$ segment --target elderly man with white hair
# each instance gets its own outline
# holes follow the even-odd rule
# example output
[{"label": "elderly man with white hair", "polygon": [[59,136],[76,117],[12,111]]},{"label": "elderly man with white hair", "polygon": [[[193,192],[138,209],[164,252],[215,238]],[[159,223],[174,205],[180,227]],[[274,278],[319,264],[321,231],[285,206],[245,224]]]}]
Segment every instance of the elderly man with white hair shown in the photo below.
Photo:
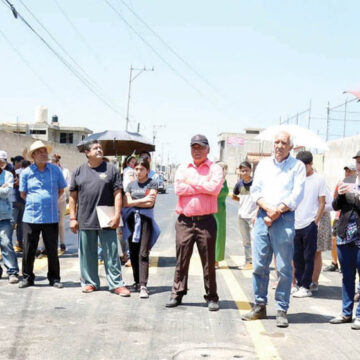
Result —
[{"label": "elderly man with white hair", "polygon": [[266,318],[266,309],[270,267],[273,254],[275,255],[279,280],[275,293],[275,299],[277,304],[276,327],[288,327],[287,312],[289,306],[292,276],[292,263],[295,231],[294,224],[294,212],[303,197],[306,173],[304,164],[290,155],[293,145],[292,136],[287,132],[283,131],[276,134],[274,140],[274,155],[261,161],[256,170],[251,191],[251,195],[259,208],[253,230],[254,239],[253,250],[253,287],[255,298],[255,304],[252,310],[243,316],[243,320],[253,320]]}]

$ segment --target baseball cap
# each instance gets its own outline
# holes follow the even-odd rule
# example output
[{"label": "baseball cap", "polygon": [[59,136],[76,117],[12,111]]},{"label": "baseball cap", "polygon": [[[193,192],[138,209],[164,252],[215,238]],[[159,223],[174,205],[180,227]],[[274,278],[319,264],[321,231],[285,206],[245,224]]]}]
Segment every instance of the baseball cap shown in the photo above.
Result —
[{"label": "baseball cap", "polygon": [[2,150],[0,150],[0,160],[5,161],[6,161],[8,156],[6,152]]},{"label": "baseball cap", "polygon": [[350,163],[348,164],[345,166],[344,165],[344,170],[349,169],[347,170],[355,171],[356,169],[355,165]]},{"label": "baseball cap", "polygon": [[356,159],[360,157],[360,149],[355,156],[354,155],[353,159]]},{"label": "baseball cap", "polygon": [[204,135],[203,135],[197,134],[199,135],[196,135],[191,138],[191,142],[190,145],[198,144],[202,146],[206,146],[209,145],[208,140]]}]

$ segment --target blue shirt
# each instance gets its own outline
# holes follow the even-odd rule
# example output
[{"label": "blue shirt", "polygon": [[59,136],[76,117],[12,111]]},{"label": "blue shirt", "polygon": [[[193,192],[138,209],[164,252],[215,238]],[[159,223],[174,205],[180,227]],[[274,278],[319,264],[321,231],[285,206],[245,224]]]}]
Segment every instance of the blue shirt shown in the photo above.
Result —
[{"label": "blue shirt", "polygon": [[293,211],[295,210],[301,201],[304,195],[304,190],[306,175],[305,165],[300,161],[291,156],[287,156],[289,157],[280,163],[273,157],[264,159],[259,163],[256,169],[253,183],[251,189],[251,196],[256,203],[261,197],[270,205],[276,207],[282,203],[288,206]]},{"label": "blue shirt", "polygon": [[19,190],[26,193],[26,198],[25,209],[23,217],[23,222],[40,224],[45,223],[58,223],[58,194],[59,190],[68,187],[60,168],[55,165],[47,163],[43,171],[40,171],[36,165],[32,164],[21,173]]},{"label": "blue shirt", "polygon": [[[3,170],[0,174],[0,221],[3,220],[11,219],[12,213],[12,206],[11,197],[13,189],[13,175],[9,171]],[[3,187],[1,186],[6,183],[8,185],[7,187]]]}]

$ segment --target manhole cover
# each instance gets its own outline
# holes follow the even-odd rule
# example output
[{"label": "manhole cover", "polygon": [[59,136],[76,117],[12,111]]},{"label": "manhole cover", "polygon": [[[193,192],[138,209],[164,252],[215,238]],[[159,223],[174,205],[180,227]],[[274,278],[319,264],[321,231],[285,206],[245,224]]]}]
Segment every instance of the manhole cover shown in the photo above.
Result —
[{"label": "manhole cover", "polygon": [[244,360],[253,359],[257,359],[257,356],[251,351],[246,348],[237,348],[215,347],[204,347],[202,348],[196,348],[184,350],[179,352],[173,356],[172,360],[223,360],[233,360],[240,359]]}]

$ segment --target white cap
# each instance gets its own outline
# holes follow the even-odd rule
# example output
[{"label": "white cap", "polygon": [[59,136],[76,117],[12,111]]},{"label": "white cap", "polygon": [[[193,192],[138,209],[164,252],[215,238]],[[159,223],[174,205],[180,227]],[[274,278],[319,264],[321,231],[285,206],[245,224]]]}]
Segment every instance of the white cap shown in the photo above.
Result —
[{"label": "white cap", "polygon": [[7,160],[8,156],[6,152],[2,150],[0,150],[0,160],[5,161]]}]

